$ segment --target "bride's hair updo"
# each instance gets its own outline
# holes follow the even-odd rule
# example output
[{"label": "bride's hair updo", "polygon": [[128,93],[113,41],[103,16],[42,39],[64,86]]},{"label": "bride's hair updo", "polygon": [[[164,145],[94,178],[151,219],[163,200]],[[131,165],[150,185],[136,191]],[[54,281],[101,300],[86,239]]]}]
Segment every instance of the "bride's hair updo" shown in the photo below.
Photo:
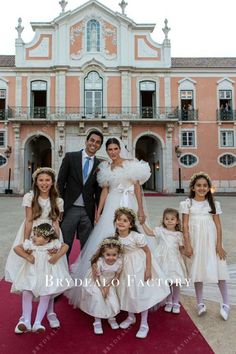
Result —
[{"label": "bride's hair updo", "polygon": [[106,150],[107,150],[109,145],[114,144],[115,144],[120,148],[121,148],[120,143],[118,139],[114,137],[110,138],[109,138],[106,143]]}]

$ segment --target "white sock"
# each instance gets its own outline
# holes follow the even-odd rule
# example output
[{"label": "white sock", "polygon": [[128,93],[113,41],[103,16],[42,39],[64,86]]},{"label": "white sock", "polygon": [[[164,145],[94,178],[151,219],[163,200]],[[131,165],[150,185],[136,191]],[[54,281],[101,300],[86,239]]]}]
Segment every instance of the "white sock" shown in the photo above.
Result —
[{"label": "white sock", "polygon": [[142,325],[147,326],[148,326],[147,317],[148,319],[148,310],[144,310],[146,311],[141,312],[141,319],[140,328]]},{"label": "white sock", "polygon": [[31,323],[32,305],[33,295],[31,291],[25,290],[24,290],[22,294],[22,312],[23,310],[22,316],[23,316],[25,321]]},{"label": "white sock", "polygon": [[42,320],[46,313],[50,299],[51,296],[50,295],[46,295],[44,296],[40,296],[39,304],[38,305],[37,312],[35,320],[35,323],[41,323]]},{"label": "white sock", "polygon": [[203,282],[195,282],[194,284],[197,301],[198,306],[199,304],[203,303]]},{"label": "white sock", "polygon": [[175,304],[179,304],[180,291],[180,287],[175,285],[172,285],[173,302]]},{"label": "white sock", "polygon": [[47,313],[48,314],[54,313],[54,298],[52,298],[54,297],[50,298],[48,306]]},{"label": "white sock", "polygon": [[229,302],[228,289],[227,284],[225,280],[219,280],[218,282],[218,286],[222,296],[223,302],[225,304],[229,306]]}]

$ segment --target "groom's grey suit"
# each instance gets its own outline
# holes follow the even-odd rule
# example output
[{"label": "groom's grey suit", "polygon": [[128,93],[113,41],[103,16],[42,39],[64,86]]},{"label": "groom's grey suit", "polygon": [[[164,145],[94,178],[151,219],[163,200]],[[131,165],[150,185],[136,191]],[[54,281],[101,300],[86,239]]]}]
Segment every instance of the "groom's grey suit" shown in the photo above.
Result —
[{"label": "groom's grey suit", "polygon": [[[77,232],[77,236],[80,240],[81,246],[82,248],[85,243],[93,227],[95,212],[95,206],[98,205],[100,193],[100,189],[98,185],[96,177],[97,175],[97,168],[100,161],[94,156],[93,166],[85,182],[83,181],[82,150],[78,152],[72,152],[66,153],[61,165],[58,177],[58,187],[60,194],[64,201],[64,215],[61,227],[65,243],[69,245],[68,255],[70,254],[75,232]],[[82,195],[84,206],[75,206],[74,204],[81,194]]]}]

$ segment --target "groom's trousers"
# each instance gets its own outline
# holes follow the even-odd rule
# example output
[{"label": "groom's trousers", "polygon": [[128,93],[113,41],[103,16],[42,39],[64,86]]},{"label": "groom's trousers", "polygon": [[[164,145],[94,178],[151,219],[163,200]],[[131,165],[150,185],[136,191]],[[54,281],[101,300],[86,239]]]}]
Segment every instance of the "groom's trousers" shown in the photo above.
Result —
[{"label": "groom's trousers", "polygon": [[67,257],[69,257],[74,239],[75,233],[77,233],[77,237],[78,237],[80,241],[81,249],[82,249],[88,238],[93,228],[93,226],[87,214],[85,207],[79,206],[72,206],[67,212],[62,222],[61,227],[62,232],[64,241],[69,247],[67,254]]}]

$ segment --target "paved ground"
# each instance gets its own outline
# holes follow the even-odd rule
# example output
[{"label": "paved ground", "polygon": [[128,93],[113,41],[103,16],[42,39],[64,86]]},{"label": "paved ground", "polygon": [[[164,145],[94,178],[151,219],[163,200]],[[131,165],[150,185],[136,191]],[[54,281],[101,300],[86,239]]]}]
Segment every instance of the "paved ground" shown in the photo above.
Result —
[{"label": "paved ground", "polygon": [[[231,314],[229,320],[226,322],[219,317],[219,304],[214,301],[206,301],[207,309],[207,313],[205,317],[197,318],[196,311],[195,298],[190,296],[182,296],[181,301],[192,319],[212,348],[216,354],[236,354],[236,340],[235,332],[236,324],[236,306],[232,306]],[[0,196],[0,233],[2,241],[0,251],[0,279],[4,275],[4,265],[10,248],[15,237],[17,231],[24,217],[24,210],[21,206],[22,198],[9,196]],[[228,255],[228,264],[236,264],[236,243],[235,239],[236,221],[235,214],[236,196],[222,196],[215,198],[221,202],[224,214],[222,216],[222,224],[224,245]],[[168,196],[166,197],[148,197],[146,200],[152,226],[158,225],[161,219],[163,209],[167,207],[173,207],[178,208],[179,202],[185,198],[181,196]],[[191,353],[191,342],[185,345],[189,345],[189,353]]]}]

